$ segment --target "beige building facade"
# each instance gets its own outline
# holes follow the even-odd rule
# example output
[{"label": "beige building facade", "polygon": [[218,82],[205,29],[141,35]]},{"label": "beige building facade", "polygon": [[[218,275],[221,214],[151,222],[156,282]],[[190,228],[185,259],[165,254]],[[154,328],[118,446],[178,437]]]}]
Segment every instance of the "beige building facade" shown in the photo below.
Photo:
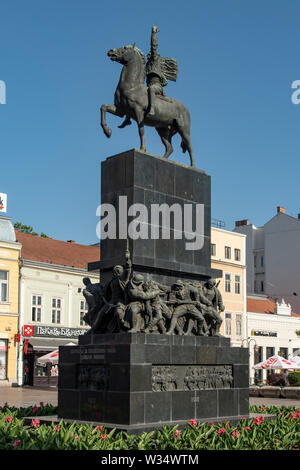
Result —
[{"label": "beige building facade", "polygon": [[1,215],[0,220],[0,385],[16,382],[17,373],[17,352],[18,330],[19,308],[18,304],[19,300],[19,261],[21,248],[21,244],[16,241],[15,233],[10,218]]},{"label": "beige building facade", "polygon": [[211,268],[222,270],[223,274],[222,278],[216,280],[223,299],[225,310],[222,314],[223,321],[220,332],[223,336],[231,338],[231,346],[247,346],[244,339],[247,338],[246,317],[246,262],[245,258],[246,252],[246,236],[241,234],[213,227],[211,229]]}]

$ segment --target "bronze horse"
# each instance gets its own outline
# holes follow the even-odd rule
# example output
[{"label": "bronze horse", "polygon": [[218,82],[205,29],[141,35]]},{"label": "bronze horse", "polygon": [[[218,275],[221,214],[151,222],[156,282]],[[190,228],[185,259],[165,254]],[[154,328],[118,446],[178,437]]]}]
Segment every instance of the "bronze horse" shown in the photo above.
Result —
[{"label": "bronze horse", "polygon": [[[140,139],[140,149],[146,153],[144,130],[144,125],[154,127],[158,133],[165,147],[165,153],[163,158],[168,158],[173,151],[171,140],[176,133],[179,133],[182,139],[181,146],[184,153],[188,151],[190,158],[191,166],[194,167],[194,161],[192,148],[190,140],[190,114],[186,107],[179,101],[174,98],[166,100],[163,96],[157,95],[154,106],[155,112],[154,116],[146,116],[149,109],[148,94],[147,88],[144,83],[145,77],[145,55],[134,45],[130,45],[108,51],[108,55],[112,61],[116,61],[123,65],[118,86],[115,92],[114,100],[114,104],[103,104],[101,107],[101,126],[106,136],[110,137],[112,133],[111,129],[106,125],[106,112],[121,117],[125,116],[129,125],[129,118],[133,119],[137,122]],[[118,127],[125,127],[125,123]]]}]

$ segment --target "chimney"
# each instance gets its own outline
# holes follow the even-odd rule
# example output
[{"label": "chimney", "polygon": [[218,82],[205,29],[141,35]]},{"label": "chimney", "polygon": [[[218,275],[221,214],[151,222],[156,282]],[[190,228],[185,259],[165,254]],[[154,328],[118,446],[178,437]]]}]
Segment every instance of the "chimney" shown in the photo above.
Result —
[{"label": "chimney", "polygon": [[236,221],[235,224],[236,227],[247,225],[249,225],[249,219],[243,219],[245,220]]},{"label": "chimney", "polygon": [[73,244],[76,242],[73,240],[69,240],[66,242]]},{"label": "chimney", "polygon": [[285,214],[286,213],[286,209],[285,208],[281,206],[277,206],[277,214],[281,213]]}]

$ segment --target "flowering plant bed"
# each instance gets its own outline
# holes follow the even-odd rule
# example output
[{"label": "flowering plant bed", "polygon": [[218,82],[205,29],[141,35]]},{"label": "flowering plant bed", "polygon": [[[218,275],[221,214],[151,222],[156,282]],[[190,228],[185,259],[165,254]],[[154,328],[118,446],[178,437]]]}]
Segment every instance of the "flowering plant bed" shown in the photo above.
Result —
[{"label": "flowering plant bed", "polygon": [[[233,426],[228,422],[219,422],[199,423],[193,419],[189,421],[183,430],[168,426],[137,436],[115,431],[107,432],[104,426],[81,425],[75,422],[70,424],[63,421],[46,425],[40,423],[39,417],[55,415],[57,411],[56,407],[40,403],[40,406],[24,408],[16,408],[5,405],[0,410],[0,449],[15,450],[179,450],[279,450],[299,449],[300,439],[300,410],[295,407],[263,407],[250,407],[250,412],[260,415],[251,419],[242,418],[238,424]],[[34,415],[38,417],[32,419],[30,424],[25,425],[23,418]],[[268,414],[276,415],[272,421],[265,418]]]}]

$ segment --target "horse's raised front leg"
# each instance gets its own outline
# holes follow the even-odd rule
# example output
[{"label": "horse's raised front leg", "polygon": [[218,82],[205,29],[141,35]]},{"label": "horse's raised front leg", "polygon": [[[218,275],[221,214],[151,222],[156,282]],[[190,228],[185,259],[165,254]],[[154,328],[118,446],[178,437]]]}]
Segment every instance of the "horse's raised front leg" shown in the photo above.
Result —
[{"label": "horse's raised front leg", "polygon": [[103,104],[101,107],[101,126],[105,134],[108,138],[112,135],[112,130],[107,126],[106,119],[106,113],[109,112],[109,113],[117,116],[122,117],[125,115],[119,111],[115,105],[111,104]]}]

